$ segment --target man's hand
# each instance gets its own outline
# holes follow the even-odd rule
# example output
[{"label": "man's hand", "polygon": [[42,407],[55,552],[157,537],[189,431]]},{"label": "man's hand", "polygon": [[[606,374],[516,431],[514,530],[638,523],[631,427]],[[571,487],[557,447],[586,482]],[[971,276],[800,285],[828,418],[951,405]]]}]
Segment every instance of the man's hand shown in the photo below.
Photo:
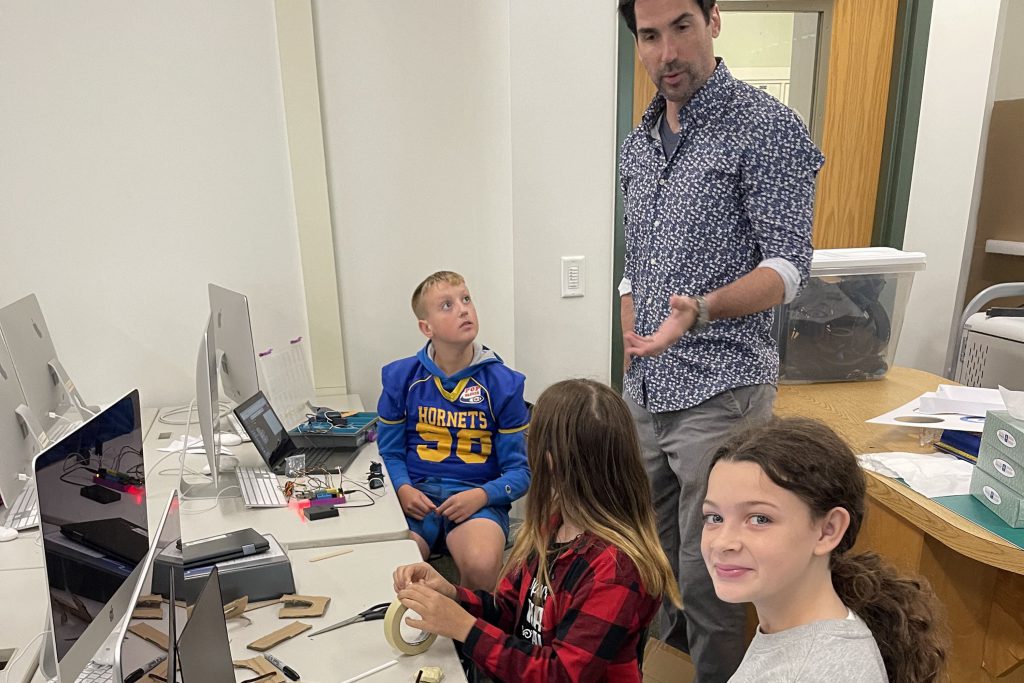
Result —
[{"label": "man's hand", "polygon": [[488,501],[487,493],[481,488],[473,488],[453,495],[443,502],[435,511],[457,524],[463,522],[486,505]]},{"label": "man's hand", "polygon": [[634,301],[631,294],[627,294],[620,297],[620,314],[624,345],[623,376],[627,372],[631,363],[631,355],[629,351],[629,335],[635,335],[634,329],[635,323],[635,314]]},{"label": "man's hand", "polygon": [[693,325],[697,316],[696,303],[688,297],[673,295],[670,299],[670,313],[654,334],[646,337],[641,336],[631,331],[624,335],[624,349],[627,356],[657,356],[679,340]]},{"label": "man's hand", "polygon": [[437,508],[430,499],[423,493],[409,484],[403,484],[397,492],[402,509],[406,515],[417,520],[421,520]]},{"label": "man's hand", "polygon": [[464,641],[477,620],[454,601],[422,583],[414,583],[398,592],[397,596],[401,603],[409,609],[419,614],[421,618],[417,620],[408,615],[404,621],[411,627],[460,641]]}]

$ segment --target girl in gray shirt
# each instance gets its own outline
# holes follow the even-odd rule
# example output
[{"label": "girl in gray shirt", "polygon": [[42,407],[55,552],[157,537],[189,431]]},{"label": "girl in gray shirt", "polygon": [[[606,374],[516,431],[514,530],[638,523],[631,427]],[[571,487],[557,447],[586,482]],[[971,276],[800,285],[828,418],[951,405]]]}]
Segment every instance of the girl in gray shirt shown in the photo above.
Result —
[{"label": "girl in gray shirt", "polygon": [[802,418],[776,419],[731,438],[713,457],[703,509],[702,553],[719,598],[731,603],[753,602],[760,622],[757,633],[730,683],[818,682],[827,683],[922,683],[940,680],[948,647],[935,594],[924,580],[900,576],[874,553],[850,554],[864,516],[865,478],[850,447],[825,424]]}]

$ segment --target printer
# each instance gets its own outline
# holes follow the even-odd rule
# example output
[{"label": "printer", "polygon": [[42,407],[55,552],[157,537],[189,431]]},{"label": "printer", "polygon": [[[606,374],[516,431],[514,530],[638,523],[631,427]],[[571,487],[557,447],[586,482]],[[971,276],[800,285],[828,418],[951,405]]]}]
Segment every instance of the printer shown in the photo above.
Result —
[{"label": "printer", "polygon": [[963,328],[960,354],[953,379],[966,386],[993,388],[1001,385],[1013,390],[1024,390],[1024,317],[999,316],[989,317],[984,313],[976,313],[968,318]]}]

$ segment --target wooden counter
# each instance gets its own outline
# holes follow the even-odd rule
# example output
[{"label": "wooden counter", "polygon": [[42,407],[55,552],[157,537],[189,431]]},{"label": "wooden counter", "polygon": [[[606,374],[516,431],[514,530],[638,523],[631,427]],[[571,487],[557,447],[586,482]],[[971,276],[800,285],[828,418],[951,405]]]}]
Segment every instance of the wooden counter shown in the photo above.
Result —
[{"label": "wooden counter", "polygon": [[[1024,683],[1024,551],[896,482],[869,472],[867,514],[855,550],[876,550],[902,570],[927,577],[947,610],[953,645],[949,667],[949,680],[958,683],[989,682]],[[895,451],[930,452],[933,448],[919,444],[920,429],[868,424],[865,420],[885,412],[949,381],[931,373],[896,367],[881,381],[798,385],[780,385],[775,412],[783,416],[806,416],[824,421],[843,436],[858,453]]]}]

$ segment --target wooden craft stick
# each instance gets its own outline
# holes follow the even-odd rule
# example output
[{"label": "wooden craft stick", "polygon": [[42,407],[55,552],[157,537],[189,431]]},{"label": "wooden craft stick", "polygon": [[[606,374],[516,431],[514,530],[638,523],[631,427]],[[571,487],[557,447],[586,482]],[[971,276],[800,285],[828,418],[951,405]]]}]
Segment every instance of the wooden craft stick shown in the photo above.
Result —
[{"label": "wooden craft stick", "polygon": [[297,621],[279,629],[247,645],[247,648],[259,652],[263,652],[312,628],[310,624]]},{"label": "wooden craft stick", "polygon": [[307,560],[310,562],[317,562],[326,559],[347,554],[353,552],[353,548],[346,548],[334,551],[315,556]]}]

